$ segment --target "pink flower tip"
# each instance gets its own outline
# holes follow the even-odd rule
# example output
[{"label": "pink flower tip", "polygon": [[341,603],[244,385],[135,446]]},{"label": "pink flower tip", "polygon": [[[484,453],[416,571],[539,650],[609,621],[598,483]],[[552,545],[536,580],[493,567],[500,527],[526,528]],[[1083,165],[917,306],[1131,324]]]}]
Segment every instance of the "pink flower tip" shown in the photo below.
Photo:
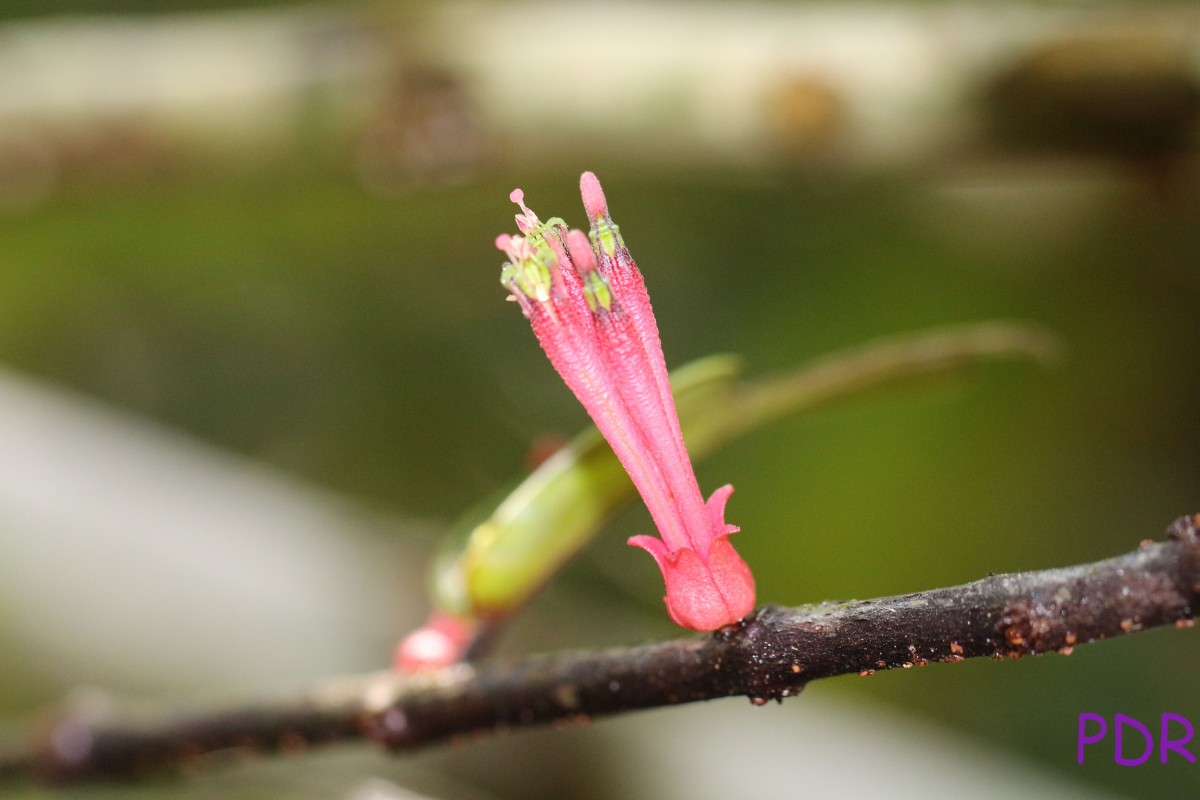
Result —
[{"label": "pink flower tip", "polygon": [[394,669],[403,672],[417,672],[448,666],[462,660],[475,632],[475,625],[468,620],[450,615],[434,612],[425,625],[405,637],[397,646],[394,657]]},{"label": "pink flower tip", "polygon": [[600,184],[594,173],[587,171],[582,174],[580,180],[580,187],[583,204],[589,219],[595,219],[607,215],[607,208],[606,199]]},{"label": "pink flower tip", "polygon": [[597,266],[589,239],[581,230],[568,230],[566,237],[567,250],[578,274],[585,275],[596,270]]}]

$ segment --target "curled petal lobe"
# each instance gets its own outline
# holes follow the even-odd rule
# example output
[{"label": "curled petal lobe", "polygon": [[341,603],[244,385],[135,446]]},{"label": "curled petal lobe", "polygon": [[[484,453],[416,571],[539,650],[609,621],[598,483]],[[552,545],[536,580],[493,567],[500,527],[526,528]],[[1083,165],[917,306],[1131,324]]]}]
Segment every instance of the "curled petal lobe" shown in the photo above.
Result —
[{"label": "curled petal lobe", "polygon": [[725,523],[724,516],[726,503],[734,490],[732,485],[727,484],[714,491],[705,504],[712,529],[717,536],[732,534],[741,531],[738,526]]}]

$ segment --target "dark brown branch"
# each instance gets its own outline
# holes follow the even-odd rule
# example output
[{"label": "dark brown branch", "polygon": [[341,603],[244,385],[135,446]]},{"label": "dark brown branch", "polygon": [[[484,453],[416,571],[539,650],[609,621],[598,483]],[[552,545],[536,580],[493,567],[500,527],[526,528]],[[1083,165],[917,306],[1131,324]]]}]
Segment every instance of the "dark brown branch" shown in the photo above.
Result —
[{"label": "dark brown branch", "polygon": [[70,710],[32,738],[30,748],[0,758],[0,777],[54,781],[135,778],[162,766],[184,766],[226,751],[288,751],[341,740],[373,739],[394,750],[407,750],[464,735],[736,695],[762,702],[798,693],[809,681],[831,676],[979,657],[1006,658],[1068,650],[1078,645],[1161,625],[1190,626],[1200,595],[1200,519],[1199,515],[1172,523],[1166,543],[1145,543],[1132,553],[1096,563],[1036,572],[992,576],[970,584],[895,597],[797,608],[762,607],[739,625],[710,634],[616,650],[549,655],[515,662],[457,666],[414,678],[384,673],[337,681],[301,698],[235,710],[161,716],[142,721],[126,716],[105,719]]}]

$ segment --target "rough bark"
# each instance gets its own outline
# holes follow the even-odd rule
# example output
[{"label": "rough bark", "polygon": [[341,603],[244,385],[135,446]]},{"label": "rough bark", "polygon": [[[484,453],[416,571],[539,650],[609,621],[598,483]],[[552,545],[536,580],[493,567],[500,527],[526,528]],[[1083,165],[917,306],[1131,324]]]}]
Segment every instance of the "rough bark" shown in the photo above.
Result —
[{"label": "rough bark", "polygon": [[139,778],[170,766],[183,766],[225,751],[281,752],[352,739],[372,740],[399,752],[464,736],[736,695],[761,703],[799,693],[809,681],[842,674],[918,666],[984,656],[999,659],[1069,650],[1080,645],[1161,625],[1191,626],[1200,593],[1200,514],[1173,522],[1164,543],[1143,542],[1136,551],[1100,562],[1043,571],[990,576],[974,583],[893,597],[792,608],[763,606],[737,625],[709,634],[607,651],[562,653],[503,663],[464,664],[417,676],[382,673],[336,680],[303,696],[238,708],[138,717],[127,712],[103,714],[68,708],[29,737],[29,745],[0,756],[0,778],[56,782]]}]

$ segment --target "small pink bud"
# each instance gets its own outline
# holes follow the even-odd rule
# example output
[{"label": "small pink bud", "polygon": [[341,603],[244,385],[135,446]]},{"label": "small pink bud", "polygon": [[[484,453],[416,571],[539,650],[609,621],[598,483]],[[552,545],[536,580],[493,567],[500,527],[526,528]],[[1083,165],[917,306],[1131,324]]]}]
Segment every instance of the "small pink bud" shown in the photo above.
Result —
[{"label": "small pink bud", "polygon": [[425,624],[405,637],[397,647],[394,659],[395,669],[405,672],[415,672],[448,666],[461,660],[473,636],[475,627],[473,623],[462,618],[435,612]]},{"label": "small pink bud", "polygon": [[586,214],[590,220],[607,215],[607,206],[606,199],[601,186],[596,176],[588,170],[581,175],[580,184],[581,194]]},{"label": "small pink bud", "polygon": [[585,171],[579,183],[591,230],[588,236],[554,218],[544,223],[524,204],[524,193],[515,189],[510,198],[522,208],[516,222],[523,236],[497,238],[497,245],[511,260],[504,265],[501,281],[521,306],[548,358],[604,435],[644,500],[661,538],[638,536],[628,540],[653,555],[667,584],[665,601],[671,618],[683,627],[709,631],[737,621],[751,611],[755,601],[754,578],[727,538],[739,528],[724,523],[724,507],[733,487],[721,487],[704,503],[684,444],[665,365],[657,326],[641,275],[608,212],[605,196],[596,176]]}]

